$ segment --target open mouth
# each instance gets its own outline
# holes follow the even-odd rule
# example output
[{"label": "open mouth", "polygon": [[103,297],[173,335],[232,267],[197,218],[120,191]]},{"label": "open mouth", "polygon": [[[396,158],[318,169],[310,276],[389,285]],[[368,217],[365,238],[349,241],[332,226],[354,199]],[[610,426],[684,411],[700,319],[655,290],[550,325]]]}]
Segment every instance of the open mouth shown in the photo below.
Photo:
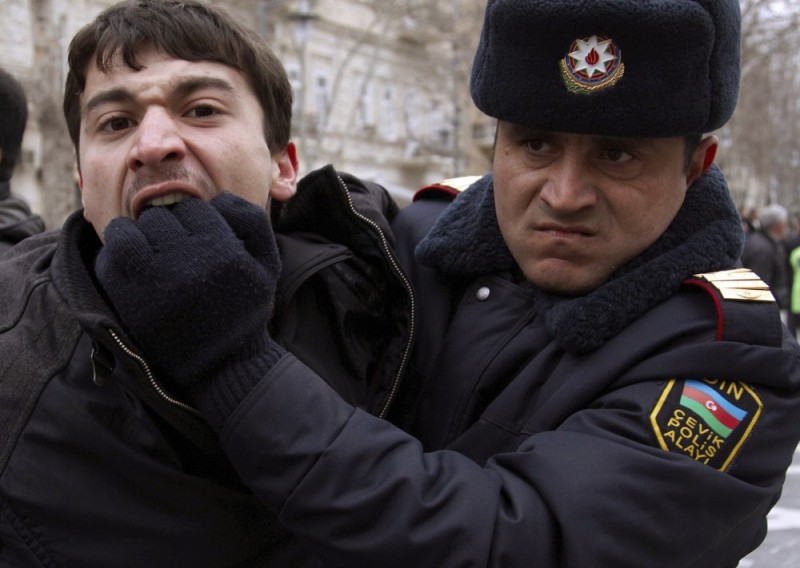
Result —
[{"label": "open mouth", "polygon": [[146,210],[153,207],[169,207],[188,199],[190,196],[184,193],[178,192],[172,192],[155,197],[145,202],[140,210],[139,215]]},{"label": "open mouth", "polygon": [[186,194],[177,192],[174,192],[159,196],[152,199],[145,203],[145,208],[150,207],[160,207],[173,205],[182,201],[187,198]]}]

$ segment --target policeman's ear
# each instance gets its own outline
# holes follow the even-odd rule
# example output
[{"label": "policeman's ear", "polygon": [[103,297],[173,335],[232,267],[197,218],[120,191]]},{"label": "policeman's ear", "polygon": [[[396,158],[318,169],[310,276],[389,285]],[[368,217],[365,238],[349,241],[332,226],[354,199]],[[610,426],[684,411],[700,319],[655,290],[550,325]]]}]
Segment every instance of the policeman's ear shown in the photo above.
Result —
[{"label": "policeman's ear", "polygon": [[297,159],[296,148],[293,142],[289,142],[286,148],[272,157],[275,164],[270,189],[270,197],[278,201],[285,201],[292,197],[296,192],[298,173],[298,163]]},{"label": "policeman's ear", "polygon": [[688,168],[686,177],[687,187],[708,171],[714,162],[719,142],[717,137],[713,135],[709,135],[701,140],[697,147],[694,151]]}]

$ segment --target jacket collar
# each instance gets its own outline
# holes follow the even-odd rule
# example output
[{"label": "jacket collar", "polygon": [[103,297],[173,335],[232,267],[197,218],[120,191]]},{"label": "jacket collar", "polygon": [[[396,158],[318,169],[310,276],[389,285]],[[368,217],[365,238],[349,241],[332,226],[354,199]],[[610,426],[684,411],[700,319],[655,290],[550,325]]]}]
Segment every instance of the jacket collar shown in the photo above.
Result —
[{"label": "jacket collar", "polygon": [[53,281],[84,327],[94,329],[100,326],[104,328],[112,327],[119,329],[109,305],[105,302],[93,275],[94,260],[102,245],[92,225],[84,219],[82,210],[78,210],[70,215],[63,225],[58,237],[58,242],[53,263]]},{"label": "jacket collar", "polygon": [[364,225],[361,221],[368,220],[387,235],[391,234],[389,222],[396,213],[396,206],[385,189],[374,183],[363,181],[349,174],[335,171],[331,164],[311,172],[301,179],[295,196],[283,203],[273,202],[271,216],[277,233],[311,232],[332,239],[358,240],[363,233]]}]

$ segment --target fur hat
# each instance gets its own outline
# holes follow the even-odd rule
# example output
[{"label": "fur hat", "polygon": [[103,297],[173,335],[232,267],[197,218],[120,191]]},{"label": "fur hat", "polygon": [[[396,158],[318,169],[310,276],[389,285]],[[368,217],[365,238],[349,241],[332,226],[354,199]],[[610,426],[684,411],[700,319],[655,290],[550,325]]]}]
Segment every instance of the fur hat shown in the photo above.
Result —
[{"label": "fur hat", "polygon": [[484,24],[472,71],[471,92],[476,106],[490,117],[545,130],[633,137],[664,137],[706,133],[721,127],[733,114],[738,94],[740,74],[740,10],[738,0],[488,0]]}]

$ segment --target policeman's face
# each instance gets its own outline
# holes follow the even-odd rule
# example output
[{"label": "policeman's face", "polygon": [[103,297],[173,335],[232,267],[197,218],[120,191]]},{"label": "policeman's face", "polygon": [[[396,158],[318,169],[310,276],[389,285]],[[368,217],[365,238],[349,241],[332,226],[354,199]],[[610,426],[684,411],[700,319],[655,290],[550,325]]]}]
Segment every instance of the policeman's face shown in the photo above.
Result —
[{"label": "policeman's face", "polygon": [[190,196],[208,200],[222,191],[229,191],[266,208],[270,196],[280,200],[290,197],[295,192],[296,168],[293,146],[273,156],[268,149],[263,131],[264,119],[263,112],[247,79],[235,69],[216,62],[193,62],[172,58],[146,46],[138,55],[143,68],[137,71],[118,63],[109,73],[103,73],[93,66],[88,70],[85,90],[81,97],[80,153],[79,158],[84,215],[92,223],[100,238],[111,220],[119,215],[136,219],[145,207],[170,203],[175,197]]},{"label": "policeman's face", "polygon": [[497,217],[504,238],[526,278],[547,291],[570,295],[586,293],[604,283],[612,273],[646,249],[663,233],[681,207],[688,186],[703,173],[706,151],[717,142],[713,137],[706,138],[694,153],[690,167],[686,168],[684,138],[636,139],[539,131],[509,123],[499,122],[493,169]]}]

